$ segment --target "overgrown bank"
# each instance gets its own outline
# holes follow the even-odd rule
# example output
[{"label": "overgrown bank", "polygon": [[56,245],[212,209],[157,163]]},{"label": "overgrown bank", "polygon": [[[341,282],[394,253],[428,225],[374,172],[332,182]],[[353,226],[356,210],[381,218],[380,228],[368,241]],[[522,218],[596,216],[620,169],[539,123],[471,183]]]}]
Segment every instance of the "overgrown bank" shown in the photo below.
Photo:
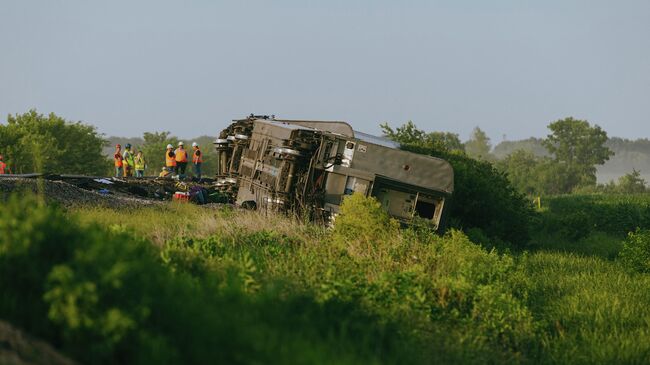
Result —
[{"label": "overgrown bank", "polygon": [[618,262],[559,253],[502,254],[486,251],[457,230],[441,238],[424,229],[399,230],[372,199],[349,197],[333,232],[274,216],[265,217],[249,212],[208,210],[188,205],[171,205],[123,211],[95,208],[64,212],[15,198],[0,214],[0,291],[0,317],[46,340],[82,363],[416,363],[647,363],[650,359],[650,325],[643,314],[650,303],[650,280],[646,274],[632,273]]}]

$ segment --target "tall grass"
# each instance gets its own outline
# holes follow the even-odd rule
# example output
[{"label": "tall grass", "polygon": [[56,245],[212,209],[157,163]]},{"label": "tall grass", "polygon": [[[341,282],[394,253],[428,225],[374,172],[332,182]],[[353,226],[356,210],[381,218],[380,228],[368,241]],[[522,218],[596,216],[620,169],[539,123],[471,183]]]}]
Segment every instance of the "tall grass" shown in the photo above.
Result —
[{"label": "tall grass", "polygon": [[[373,200],[354,195],[346,199],[332,231],[279,216],[174,204],[123,211],[100,208],[74,208],[63,216],[57,210],[27,209],[14,201],[2,213],[0,231],[0,274],[21,273],[30,260],[40,269],[16,286],[14,281],[0,279],[0,287],[6,301],[0,301],[0,314],[52,341],[79,360],[91,363],[131,362],[150,363],[204,363],[219,360],[231,363],[531,363],[650,363],[650,277],[628,270],[617,261],[565,252],[499,253],[471,242],[463,232],[452,230],[441,238],[422,225],[400,230]],[[17,244],[5,238],[20,231],[29,244]],[[28,292],[34,305],[23,307],[13,305]],[[67,253],[52,258],[42,254],[44,247],[56,253],[58,245]]]},{"label": "tall grass", "polygon": [[255,212],[239,210],[235,211],[228,207],[218,209],[174,202],[160,206],[148,206],[134,209],[128,208],[115,210],[97,207],[80,207],[70,208],[69,213],[83,224],[99,223],[105,226],[119,227],[126,228],[138,235],[146,238],[160,246],[168,241],[179,237],[184,238],[203,238],[216,234],[234,234],[245,231],[271,230],[283,234],[302,235],[308,232],[316,232],[320,229],[315,226],[303,224],[295,220],[291,220],[278,214],[260,214]]},{"label": "tall grass", "polygon": [[539,338],[543,345],[542,359],[555,363],[589,364],[598,363],[647,363],[650,358],[650,316],[648,316],[648,305],[650,301],[650,276],[627,274],[618,264],[595,257],[586,257],[569,254],[539,252],[521,257],[520,266],[526,279],[529,292],[529,305],[541,327]]}]

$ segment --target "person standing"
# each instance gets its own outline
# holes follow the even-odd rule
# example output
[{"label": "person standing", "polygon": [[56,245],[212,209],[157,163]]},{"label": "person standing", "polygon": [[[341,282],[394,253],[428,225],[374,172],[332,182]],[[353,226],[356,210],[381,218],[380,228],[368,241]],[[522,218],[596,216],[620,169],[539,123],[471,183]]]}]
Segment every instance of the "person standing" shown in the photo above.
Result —
[{"label": "person standing", "polygon": [[136,177],[144,177],[145,167],[146,169],[146,164],[142,151],[138,151],[134,159]]},{"label": "person standing", "polygon": [[170,174],[176,172],[177,165],[176,161],[176,157],[171,144],[168,144],[165,156],[166,165],[165,166],[167,170]]},{"label": "person standing", "polygon": [[174,151],[177,168],[177,172],[179,176],[179,179],[184,179],[187,165],[188,161],[188,157],[187,152],[184,148],[184,144],[182,141],[178,143],[178,148]]},{"label": "person standing", "polygon": [[121,145],[117,143],[116,147],[116,151],[114,155],[115,175],[115,177],[121,177],[123,174],[123,157],[121,151]]},{"label": "person standing", "polygon": [[131,145],[132,144],[128,143],[125,146],[125,150],[123,154],[124,176],[125,177],[131,177],[133,176],[134,166],[134,156],[132,151],[131,150]]},{"label": "person standing", "polygon": [[193,149],[193,156],[192,161],[194,169],[194,174],[196,178],[200,180],[202,175],[201,168],[203,160],[202,159],[202,153],[198,144],[198,143],[194,142],[192,145]]},{"label": "person standing", "polygon": [[3,157],[4,156],[0,155],[0,174],[6,174],[7,164],[4,162]]}]

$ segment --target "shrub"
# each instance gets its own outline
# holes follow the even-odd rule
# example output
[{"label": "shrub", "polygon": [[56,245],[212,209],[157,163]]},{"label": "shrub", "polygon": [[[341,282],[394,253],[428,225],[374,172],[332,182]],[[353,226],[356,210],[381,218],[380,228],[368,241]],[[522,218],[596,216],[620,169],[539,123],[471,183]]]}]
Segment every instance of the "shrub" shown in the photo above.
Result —
[{"label": "shrub", "polygon": [[489,162],[475,160],[462,154],[447,153],[416,145],[404,145],[403,149],[417,153],[430,155],[446,159],[452,166],[454,170],[454,190],[447,214],[452,227],[461,229],[480,228],[486,235],[517,245],[523,245],[530,239],[530,233],[531,221],[534,215],[532,206],[522,194],[516,191],[505,174],[499,171]]},{"label": "shrub", "polygon": [[630,232],[623,244],[623,247],[619,255],[621,261],[628,269],[644,273],[650,273],[650,230],[644,230],[638,229],[634,232]]},{"label": "shrub", "polygon": [[565,195],[547,198],[542,202],[546,207],[541,216],[539,229],[551,234],[559,233],[566,238],[577,240],[585,237],[594,231],[606,233],[622,237],[638,228],[645,229],[650,229],[650,197],[646,195],[590,194],[592,195]]},{"label": "shrub", "polygon": [[320,302],[305,292],[282,291],[282,282],[262,287],[258,284],[259,272],[254,257],[255,253],[277,254],[265,248],[279,245],[283,236],[265,232],[231,237],[176,241],[162,253],[157,247],[119,226],[108,230],[93,223],[82,226],[76,220],[29,197],[12,197],[0,213],[0,316],[55,345],[82,363],[95,364],[130,363],[135,364],[272,363],[375,363],[380,359],[389,362],[412,357],[393,323],[366,312],[358,300],[341,300],[335,297]]},{"label": "shrub", "polygon": [[573,211],[560,213],[552,212],[546,213],[543,220],[543,229],[549,234],[558,235],[561,237],[566,238],[572,241],[577,241],[586,237],[594,231],[594,224],[587,212],[580,210]]},{"label": "shrub", "polygon": [[487,342],[497,343],[506,348],[520,350],[534,340],[535,334],[535,328],[532,315],[524,303],[514,297],[509,288],[499,285],[487,285],[479,287],[474,300],[472,314],[472,318],[478,323],[479,331],[477,331],[479,335],[486,336],[483,340]]},{"label": "shrub", "polygon": [[339,215],[336,217],[334,226],[333,237],[334,241],[341,247],[346,248],[351,254],[359,256],[365,256],[369,253],[375,252],[384,248],[384,246],[399,235],[399,225],[397,221],[389,217],[387,213],[383,210],[380,203],[373,197],[366,197],[361,194],[356,193],[345,197],[341,206]]},{"label": "shrub", "polygon": [[33,334],[40,336],[54,336],[54,328],[46,321],[48,306],[42,299],[47,278],[53,267],[69,259],[75,247],[90,239],[89,235],[79,235],[77,230],[60,211],[43,205],[40,201],[29,195],[21,197],[14,194],[4,205],[0,213],[0,293],[0,317],[10,319],[17,325],[31,330]]}]

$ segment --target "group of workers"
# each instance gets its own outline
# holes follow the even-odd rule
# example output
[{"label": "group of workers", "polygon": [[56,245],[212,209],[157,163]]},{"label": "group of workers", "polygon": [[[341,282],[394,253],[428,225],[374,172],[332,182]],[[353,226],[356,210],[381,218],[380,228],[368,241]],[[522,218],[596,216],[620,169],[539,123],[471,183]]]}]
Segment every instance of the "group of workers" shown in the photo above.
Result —
[{"label": "group of workers", "polygon": [[[160,176],[164,176],[169,174],[174,173],[181,179],[186,178],[186,170],[188,162],[188,151],[185,150],[183,142],[179,142],[178,147],[174,151],[174,147],[170,144],[167,145],[167,150],[165,156],[166,166]],[[202,173],[201,168],[203,161],[203,156],[199,146],[195,141],[192,145],[193,152],[192,153],[192,164],[194,172],[194,176],[200,180]]]},{"label": "group of workers", "polygon": [[126,143],[124,152],[122,152],[122,146],[119,144],[116,145],[116,150],[114,155],[115,169],[115,177],[130,177],[134,176],[134,171],[136,177],[144,177],[144,172],[146,168],[146,163],[142,151],[138,151],[135,155],[130,143]]},{"label": "group of workers", "polygon": [[[143,177],[147,166],[144,155],[141,150],[134,154],[131,144],[126,143],[124,152],[122,152],[120,143],[116,145],[116,151],[114,155],[116,177],[131,177],[135,175],[137,177]],[[186,179],[186,170],[188,162],[188,151],[184,149],[184,142],[179,142],[176,149],[170,144],[167,145],[167,149],[165,155],[165,166],[159,176],[164,177],[172,175],[177,175],[179,179]],[[203,162],[203,156],[198,144],[195,141],[192,145],[192,164],[194,172],[194,177],[201,180],[201,166]]]}]

